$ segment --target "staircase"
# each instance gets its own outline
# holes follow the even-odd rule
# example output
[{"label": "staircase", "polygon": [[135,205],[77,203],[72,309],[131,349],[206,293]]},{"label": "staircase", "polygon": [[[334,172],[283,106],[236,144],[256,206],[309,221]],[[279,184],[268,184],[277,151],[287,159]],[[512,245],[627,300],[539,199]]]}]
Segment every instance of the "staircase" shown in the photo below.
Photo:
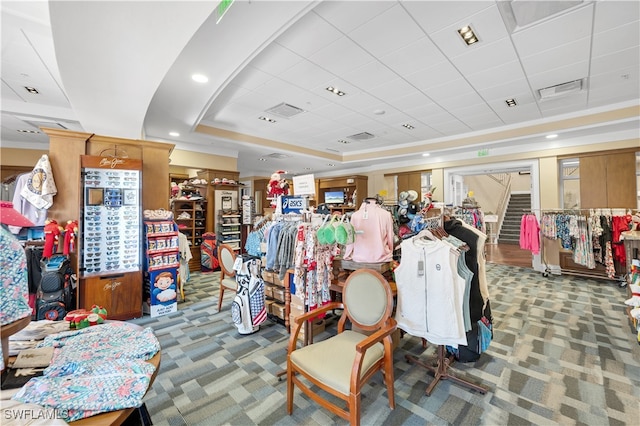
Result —
[{"label": "staircase", "polygon": [[511,194],[501,227],[499,232],[498,239],[498,244],[519,244],[521,218],[524,212],[531,209],[531,195],[527,193],[528,194]]}]

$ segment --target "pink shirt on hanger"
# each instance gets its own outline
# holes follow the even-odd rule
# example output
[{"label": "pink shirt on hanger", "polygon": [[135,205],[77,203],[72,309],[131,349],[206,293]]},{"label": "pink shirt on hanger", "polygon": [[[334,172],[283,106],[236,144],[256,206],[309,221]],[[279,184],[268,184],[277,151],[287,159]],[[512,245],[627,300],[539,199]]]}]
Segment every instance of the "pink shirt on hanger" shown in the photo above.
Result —
[{"label": "pink shirt on hanger", "polygon": [[346,246],[344,259],[368,263],[386,262],[392,260],[394,243],[393,220],[391,213],[381,207],[372,200],[364,202],[358,211],[353,213],[350,220],[356,231],[356,238],[354,243]]}]

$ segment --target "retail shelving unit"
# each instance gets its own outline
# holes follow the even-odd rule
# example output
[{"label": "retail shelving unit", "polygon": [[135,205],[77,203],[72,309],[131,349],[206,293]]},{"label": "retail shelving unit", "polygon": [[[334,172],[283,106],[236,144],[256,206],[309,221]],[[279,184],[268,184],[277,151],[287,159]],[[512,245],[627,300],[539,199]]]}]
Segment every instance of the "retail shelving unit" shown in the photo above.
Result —
[{"label": "retail shelving unit", "polygon": [[178,226],[178,230],[186,236],[189,242],[192,254],[192,258],[189,264],[190,271],[200,270],[200,246],[202,242],[202,236],[206,231],[206,219],[208,203],[206,199],[190,200],[174,199],[172,202],[172,210],[174,215],[174,219]]},{"label": "retail shelving unit", "polygon": [[217,240],[221,243],[227,244],[232,247],[236,251],[241,251],[241,224],[240,220],[241,216],[237,211],[229,212],[221,211],[218,223]]},{"label": "retail shelving unit", "polygon": [[179,233],[175,222],[168,220],[144,221],[145,237],[145,266],[144,275],[145,285],[144,290],[143,311],[153,317],[163,315],[177,311],[177,302],[179,293],[178,282],[179,254]]}]

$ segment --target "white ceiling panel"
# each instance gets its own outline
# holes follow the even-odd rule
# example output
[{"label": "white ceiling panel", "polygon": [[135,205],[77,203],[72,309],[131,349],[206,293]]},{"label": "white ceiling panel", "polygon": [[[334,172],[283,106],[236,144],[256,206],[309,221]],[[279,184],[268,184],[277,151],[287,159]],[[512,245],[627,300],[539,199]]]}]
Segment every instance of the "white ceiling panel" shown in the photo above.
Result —
[{"label": "white ceiling panel", "polygon": [[535,91],[539,89],[549,87],[555,85],[560,84],[579,79],[584,78],[588,75],[589,63],[586,61],[571,64],[563,67],[555,68],[549,68],[549,70],[541,73],[529,76],[529,80],[533,90]]},{"label": "white ceiling panel", "polygon": [[522,64],[518,61],[507,62],[502,66],[491,68],[487,68],[473,74],[467,75],[467,79],[474,88],[480,92],[485,89],[489,89],[498,86],[503,86],[509,91],[513,90],[511,86],[522,83],[526,84],[525,74],[522,69]]},{"label": "white ceiling panel", "polygon": [[400,78],[395,78],[384,83],[369,90],[374,96],[388,103],[393,104],[395,100],[414,94],[416,91],[415,87],[404,80]]},{"label": "white ceiling panel", "polygon": [[434,64],[447,61],[447,59],[430,39],[426,36],[410,44],[402,47],[382,57],[379,59],[397,73],[404,75],[412,74],[421,70],[434,66]]},{"label": "white ceiling panel", "polygon": [[508,108],[510,107],[500,109],[496,108],[497,113],[501,120],[506,124],[511,124],[526,121],[536,120],[542,118],[542,115],[536,102],[529,102],[531,103],[520,104],[515,107]]},{"label": "white ceiling panel", "polygon": [[[564,44],[541,53],[527,57],[521,58],[524,68],[528,74],[539,74],[555,68],[566,66],[581,62],[582,58],[588,57],[591,45],[591,39],[586,37],[570,43]],[[584,69],[582,73],[586,75],[588,70]]]},{"label": "white ceiling panel", "polygon": [[615,29],[596,34],[593,38],[593,44],[592,55],[596,57],[608,54],[609,53],[627,49],[628,48],[638,48],[640,41],[640,21],[636,20],[636,21],[629,23]]},{"label": "white ceiling panel", "polygon": [[470,49],[463,54],[452,58],[452,62],[463,75],[467,75],[475,73],[479,70],[479,64],[483,64],[482,69],[493,68],[497,68],[506,63],[513,63],[518,59],[510,39],[506,37],[490,44],[479,43],[472,45]]},{"label": "white ceiling panel", "polygon": [[596,13],[594,21],[594,26],[593,30],[595,34],[617,28],[631,22],[637,21],[640,14],[640,2],[636,1],[606,1],[596,3]]},{"label": "white ceiling panel", "polygon": [[610,54],[592,58],[590,72],[591,70],[592,75],[596,75],[620,68],[628,68],[635,67],[636,69],[640,69],[640,49],[636,47],[614,52]]},{"label": "white ceiling panel", "polygon": [[287,70],[280,73],[279,78],[291,84],[293,84],[303,89],[310,90],[316,87],[323,85],[334,78],[335,76],[312,63],[312,62],[304,60],[298,63]]},{"label": "white ceiling panel", "polygon": [[396,1],[322,1],[313,11],[344,33],[348,33],[382,13],[396,4]]},{"label": "white ceiling panel", "polygon": [[440,86],[428,88],[425,92],[433,101],[439,104],[444,100],[459,97],[465,95],[473,96],[475,92],[471,86],[464,79],[460,78],[458,79],[452,79],[448,82]]},{"label": "white ceiling panel", "polygon": [[239,72],[233,80],[233,84],[244,88],[249,90],[253,90],[271,80],[274,78],[272,75],[251,66],[247,66]]},{"label": "white ceiling panel", "polygon": [[278,43],[272,43],[264,48],[250,63],[251,66],[269,74],[276,76],[293,66],[305,58]]},{"label": "white ceiling panel", "polygon": [[342,33],[323,19],[314,13],[308,13],[291,26],[290,30],[281,35],[277,38],[276,42],[303,57],[308,57],[342,37]]},{"label": "white ceiling panel", "polygon": [[411,13],[419,24],[429,33],[433,33],[445,27],[453,24],[484,9],[496,6],[493,1],[448,1],[441,0],[424,2],[416,1],[408,1],[401,4]]},{"label": "white ceiling panel", "polygon": [[458,71],[449,61],[436,64],[432,67],[405,76],[406,80],[425,93],[430,88],[439,86],[443,84],[443,82],[448,82],[455,79],[461,79],[462,77]]},{"label": "white ceiling panel", "polygon": [[364,51],[350,39],[345,36],[340,38],[311,56],[308,59],[326,70],[337,75],[341,75],[358,68],[374,60],[375,57]]},{"label": "white ceiling panel", "polygon": [[343,78],[354,86],[367,91],[391,80],[398,78],[398,75],[381,62],[377,61],[372,61],[350,72],[344,74]]},{"label": "white ceiling panel", "polygon": [[565,44],[590,36],[592,25],[593,5],[586,5],[569,12],[533,25],[522,30],[515,32],[512,36],[515,45],[519,55],[522,58],[538,54],[547,50]]}]

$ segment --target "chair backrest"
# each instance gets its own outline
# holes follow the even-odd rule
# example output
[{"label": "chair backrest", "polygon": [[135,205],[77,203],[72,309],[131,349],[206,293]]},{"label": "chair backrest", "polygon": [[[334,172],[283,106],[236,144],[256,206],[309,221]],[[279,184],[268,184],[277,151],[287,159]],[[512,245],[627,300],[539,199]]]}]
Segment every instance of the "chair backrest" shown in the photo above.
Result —
[{"label": "chair backrest", "polygon": [[393,295],[388,281],[379,272],[369,269],[357,270],[350,274],[346,281],[342,295],[342,300],[345,306],[345,312],[353,324],[365,330],[376,330],[382,327],[392,314],[393,304]]},{"label": "chair backrest", "polygon": [[220,244],[218,248],[218,255],[222,271],[224,276],[231,277],[235,276],[235,272],[233,268],[235,261],[236,255],[233,249],[229,245],[225,244]]}]

